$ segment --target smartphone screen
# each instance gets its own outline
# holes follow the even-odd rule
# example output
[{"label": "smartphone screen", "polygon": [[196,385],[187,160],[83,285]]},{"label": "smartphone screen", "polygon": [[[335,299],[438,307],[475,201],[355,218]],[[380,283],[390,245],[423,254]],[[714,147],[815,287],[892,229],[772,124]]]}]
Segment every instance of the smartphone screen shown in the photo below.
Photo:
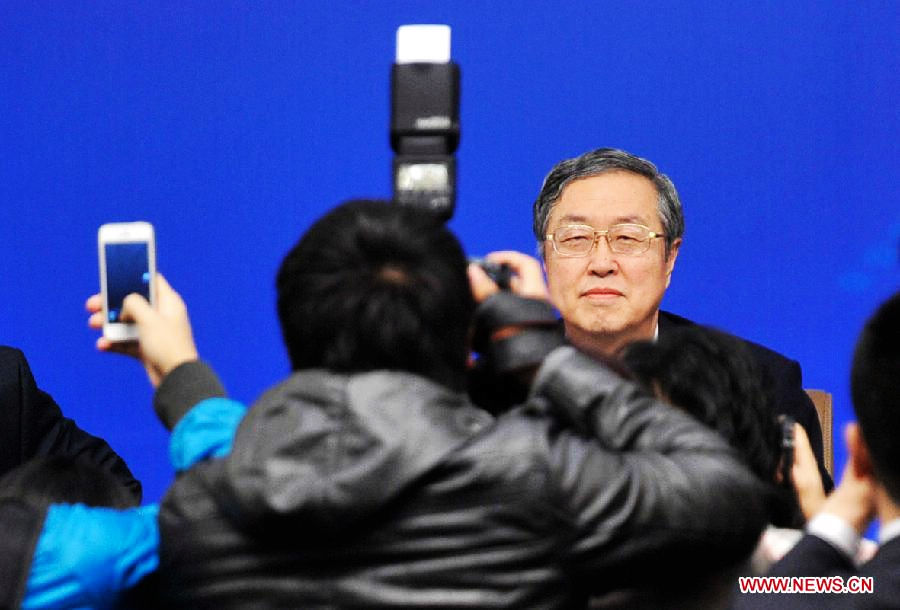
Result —
[{"label": "smartphone screen", "polygon": [[137,293],[150,300],[150,290],[149,244],[145,242],[104,243],[104,251],[106,267],[106,285],[108,323],[119,323],[124,299],[128,294]]}]

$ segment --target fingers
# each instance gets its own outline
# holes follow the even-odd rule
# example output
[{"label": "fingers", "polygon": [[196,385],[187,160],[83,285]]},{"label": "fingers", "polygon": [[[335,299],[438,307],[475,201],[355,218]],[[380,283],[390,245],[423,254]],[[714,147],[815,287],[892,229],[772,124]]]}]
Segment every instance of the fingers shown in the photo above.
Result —
[{"label": "fingers", "polygon": [[101,329],[104,321],[104,316],[102,310],[102,296],[99,294],[93,294],[86,300],[85,305],[86,310],[91,313],[88,320],[88,326],[93,329]]},{"label": "fingers", "polygon": [[[136,322],[145,318],[152,310],[148,302],[140,295],[134,293],[129,295],[124,299],[122,311],[121,315],[124,322]],[[102,301],[100,295],[93,295],[86,301],[86,308],[91,314],[88,319],[88,327],[95,329],[102,329],[104,322],[104,315],[102,309]]]},{"label": "fingers", "polygon": [[474,299],[479,304],[500,290],[496,283],[495,283],[476,262],[468,265],[467,271],[470,285]]},{"label": "fingers", "polygon": [[820,479],[817,463],[807,436],[803,427],[797,423],[793,423],[793,429],[794,443],[792,473],[795,482],[806,482],[806,478]]},{"label": "fingers", "polygon": [[[549,295],[543,275],[541,263],[535,258],[517,251],[494,251],[485,257],[490,263],[504,264],[510,267],[513,273],[510,279],[510,291],[519,296],[545,300],[549,300]],[[468,270],[470,284],[474,296],[477,302],[481,302],[497,292],[499,288],[481,268],[476,265],[470,265]]]},{"label": "fingers", "polygon": [[86,310],[92,313],[102,311],[102,296],[98,293],[90,296],[86,301],[85,306]]},{"label": "fingers", "polygon": [[99,337],[96,342],[97,350],[112,353],[116,353],[138,358],[140,357],[140,345],[135,341],[115,342],[111,341],[105,337]]},{"label": "fingers", "polygon": [[161,274],[157,274],[156,286],[157,308],[163,315],[171,317],[182,317],[187,318],[187,308],[180,294],[178,294]]},{"label": "fingers", "polygon": [[793,426],[794,444],[794,458],[791,473],[792,481],[803,515],[808,519],[820,510],[825,500],[825,493],[817,463],[804,428],[796,422]]},{"label": "fingers", "polygon": [[156,278],[155,287],[157,303],[159,303],[161,307],[165,304],[169,304],[174,301],[182,303],[181,297],[178,294],[171,286],[161,273],[157,273]]},{"label": "fingers", "polygon": [[157,272],[155,278],[156,276],[156,289],[158,295],[163,294],[173,293],[175,292],[162,273]]},{"label": "fingers", "polygon": [[[817,462],[809,441],[808,437],[802,425],[798,423],[794,423],[793,428],[794,442],[792,476],[795,484],[799,486],[816,487],[821,487],[822,485]],[[824,488],[821,493],[824,495]]]},{"label": "fingers", "polygon": [[[139,323],[154,313],[149,303],[140,295],[134,293],[129,295],[124,300],[121,315],[122,322],[135,322]],[[85,308],[90,314],[88,320],[88,327],[98,330],[102,329],[105,322],[102,294],[96,293],[87,298],[85,302]],[[96,343],[97,348],[102,351],[134,355],[138,353],[136,342],[113,342],[101,336]],[[164,288],[172,292],[166,280],[158,275],[156,276],[162,280]]]},{"label": "fingers", "polygon": [[104,320],[104,316],[102,311],[98,311],[90,315],[88,321],[88,326],[93,329],[102,329]]},{"label": "fingers", "polygon": [[798,423],[794,423],[793,427],[794,441],[794,463],[802,465],[815,464],[816,462],[808,437],[802,425]]},{"label": "fingers", "polygon": [[540,270],[540,262],[535,258],[520,252],[512,250],[503,250],[489,253],[485,258],[492,262],[508,264],[517,271],[526,271],[529,267]]},{"label": "fingers", "polygon": [[124,298],[122,310],[122,320],[128,322],[132,322],[140,324],[155,314],[155,313],[149,302],[142,296],[135,293],[131,293]]},{"label": "fingers", "polygon": [[496,263],[509,265],[514,272],[510,282],[510,288],[513,293],[525,297],[549,300],[549,295],[544,278],[541,263],[535,258],[520,252],[508,250],[492,252],[486,256],[487,260]]},{"label": "fingers", "polygon": [[[114,342],[102,336],[96,340],[96,347],[100,351],[127,355],[137,359],[144,365],[152,385],[157,386],[165,374],[180,363],[198,358],[183,300],[161,274],[156,274],[153,287],[156,299],[155,309],[142,295],[134,293],[124,297],[120,320],[136,324],[140,340],[125,342]],[[102,329],[105,321],[102,296],[94,293],[85,301],[85,308],[89,312],[88,325],[94,329]]]}]

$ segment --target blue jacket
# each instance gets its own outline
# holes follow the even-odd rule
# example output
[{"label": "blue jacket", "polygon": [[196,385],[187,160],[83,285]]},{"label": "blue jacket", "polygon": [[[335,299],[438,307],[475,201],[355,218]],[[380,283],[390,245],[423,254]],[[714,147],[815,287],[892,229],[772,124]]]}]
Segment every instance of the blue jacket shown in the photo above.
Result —
[{"label": "blue jacket", "polygon": [[[158,504],[122,510],[63,504],[49,506],[32,559],[22,604],[22,608],[114,608],[121,593],[132,587],[158,567],[159,532],[157,522]],[[222,457],[230,452],[236,428],[246,411],[246,406],[228,399],[216,397],[203,400],[188,410],[173,428],[169,448],[171,463],[178,473],[198,462],[213,457]]]}]

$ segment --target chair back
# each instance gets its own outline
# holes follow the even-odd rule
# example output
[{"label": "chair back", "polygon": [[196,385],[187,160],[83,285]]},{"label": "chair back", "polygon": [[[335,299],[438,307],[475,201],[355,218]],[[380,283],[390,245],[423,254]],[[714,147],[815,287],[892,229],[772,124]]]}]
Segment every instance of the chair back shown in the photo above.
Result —
[{"label": "chair back", "polygon": [[832,394],[826,391],[817,389],[804,389],[814,404],[819,419],[823,440],[823,453],[824,461],[827,471],[834,480],[833,434],[833,413]]}]

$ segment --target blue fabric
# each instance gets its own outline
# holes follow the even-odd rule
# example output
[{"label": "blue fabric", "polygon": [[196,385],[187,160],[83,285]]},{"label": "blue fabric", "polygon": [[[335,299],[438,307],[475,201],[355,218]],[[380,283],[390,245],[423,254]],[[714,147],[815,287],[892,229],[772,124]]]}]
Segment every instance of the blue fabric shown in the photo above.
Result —
[{"label": "blue fabric", "polygon": [[[135,585],[158,566],[159,531],[157,523],[158,505],[122,510],[75,505],[57,504],[49,508],[34,555],[22,607],[27,609],[38,608],[113,608],[121,592]],[[233,400],[222,398],[212,398],[200,402],[191,409],[174,428],[169,443],[170,458],[176,471],[182,471],[205,459],[225,456],[230,452],[237,427],[246,412],[246,406]]]},{"label": "blue fabric", "polygon": [[23,608],[109,608],[114,606],[118,593],[136,584],[145,576],[157,568],[159,537],[157,522],[158,505],[122,510],[77,505],[54,505],[49,508],[42,533],[34,552]]},{"label": "blue fabric", "polygon": [[211,398],[200,402],[189,411],[178,423],[173,430],[169,445],[170,460],[175,470],[179,472],[187,469],[194,464],[205,459],[225,456],[230,453],[237,427],[247,410],[243,404],[227,398]]}]

